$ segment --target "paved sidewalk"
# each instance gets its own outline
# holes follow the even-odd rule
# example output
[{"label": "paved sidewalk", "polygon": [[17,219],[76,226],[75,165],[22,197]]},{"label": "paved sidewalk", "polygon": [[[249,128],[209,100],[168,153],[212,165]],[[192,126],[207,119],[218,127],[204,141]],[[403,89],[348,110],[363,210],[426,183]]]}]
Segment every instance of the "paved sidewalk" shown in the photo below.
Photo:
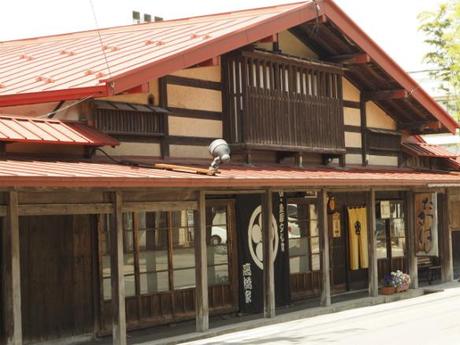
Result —
[{"label": "paved sidewalk", "polygon": [[[264,319],[262,315],[251,315],[239,317],[232,316],[212,318],[210,324],[211,329],[206,332],[198,333],[194,331],[195,325],[194,321],[179,323],[175,325],[157,327],[128,333],[128,343],[132,345],[150,345],[191,344],[218,344],[213,340],[218,336],[233,338],[237,332],[260,329],[267,327],[284,327],[285,323],[298,320],[304,320],[308,323],[313,321],[319,317],[326,317],[347,311],[353,312],[364,310],[370,307],[380,305],[380,307],[391,308],[397,307],[396,303],[407,301],[416,303],[421,299],[428,300],[442,298],[443,291],[460,295],[460,283],[455,282],[445,284],[428,286],[398,294],[390,296],[379,296],[375,298],[368,297],[366,292],[357,293],[335,297],[330,307],[318,307],[319,301],[314,301],[277,310],[277,316],[272,319]],[[111,337],[105,337],[100,339],[80,342],[85,345],[111,345]],[[303,344],[295,341],[288,344]],[[411,341],[404,345],[413,345]],[[241,344],[258,344],[251,342]],[[200,341],[202,342],[189,343],[193,341]],[[394,345],[391,341],[386,344]],[[460,302],[457,307],[460,309]],[[421,345],[425,345],[422,341]],[[267,344],[262,342],[260,344]]]},{"label": "paved sidewalk", "polygon": [[[417,298],[402,300],[394,303],[377,305],[309,318],[305,318],[296,320],[220,336],[207,339],[184,343],[184,345],[227,345],[235,344],[268,345],[298,344],[319,345],[331,344],[342,345],[410,345],[414,344],[433,345],[460,345],[460,283],[444,285],[445,291],[421,296]],[[439,285],[431,288],[439,290]]]}]

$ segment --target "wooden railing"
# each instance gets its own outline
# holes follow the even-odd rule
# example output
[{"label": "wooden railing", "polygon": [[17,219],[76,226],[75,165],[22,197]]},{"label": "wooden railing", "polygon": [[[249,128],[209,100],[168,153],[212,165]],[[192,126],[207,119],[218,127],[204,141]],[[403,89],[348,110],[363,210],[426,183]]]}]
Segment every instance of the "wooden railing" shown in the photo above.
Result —
[{"label": "wooden railing", "polygon": [[320,152],[341,152],[344,148],[344,129],[342,95],[342,71],[337,67],[260,52],[243,52],[238,55],[227,56],[223,61],[225,85],[225,134],[230,143],[279,150],[313,151]]}]

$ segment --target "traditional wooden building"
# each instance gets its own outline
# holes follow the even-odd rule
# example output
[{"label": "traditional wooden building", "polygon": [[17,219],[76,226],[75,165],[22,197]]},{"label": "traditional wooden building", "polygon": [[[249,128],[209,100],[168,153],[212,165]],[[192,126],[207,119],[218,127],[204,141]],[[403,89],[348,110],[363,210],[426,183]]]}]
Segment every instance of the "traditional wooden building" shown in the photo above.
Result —
[{"label": "traditional wooden building", "polygon": [[[459,125],[331,0],[322,0],[214,15],[0,43],[0,168],[1,264],[0,343],[17,345],[83,336],[92,337],[113,334],[114,344],[125,344],[127,330],[196,318],[199,332],[209,328],[209,314],[261,313],[273,318],[277,307],[313,299],[323,306],[331,304],[331,296],[364,289],[377,296],[383,275],[398,268],[411,274],[413,289],[423,280],[453,280],[451,230],[459,230],[460,178],[456,161],[447,153],[420,140],[419,134],[454,132]],[[217,175],[203,174],[212,160],[207,145],[223,137],[231,148],[231,162],[221,166]]]}]

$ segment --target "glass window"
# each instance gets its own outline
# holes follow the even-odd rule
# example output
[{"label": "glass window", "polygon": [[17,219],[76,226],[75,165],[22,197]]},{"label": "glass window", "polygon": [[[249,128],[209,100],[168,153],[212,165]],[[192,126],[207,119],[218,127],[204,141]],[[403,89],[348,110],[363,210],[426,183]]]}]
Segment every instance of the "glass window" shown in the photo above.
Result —
[{"label": "glass window", "polygon": [[380,219],[376,219],[376,245],[377,259],[386,259],[387,257],[386,235],[385,224],[385,220]]},{"label": "glass window", "polygon": [[216,205],[207,207],[206,212],[206,216],[207,232],[206,236],[207,246],[208,274],[208,285],[213,286],[211,285],[229,284],[229,269],[228,262],[229,248],[228,219],[227,204],[219,205],[217,202]]},{"label": "glass window", "polygon": [[[393,258],[400,257],[404,257],[406,251],[405,222],[404,205],[402,201],[392,200],[390,203],[390,219],[377,219],[376,226],[377,254],[377,259],[384,259],[388,257],[387,246],[389,240],[389,246],[391,242],[391,255]],[[386,231],[387,222],[389,222],[390,232],[388,237]]]},{"label": "glass window", "polygon": [[162,272],[152,272],[140,273],[139,277],[140,287],[140,294],[150,294],[155,292],[168,291],[169,289],[169,274],[167,270]]},{"label": "glass window", "polygon": [[297,203],[291,203],[287,204],[288,222],[289,248],[290,264],[290,273],[306,273],[312,271],[320,270],[320,243],[318,217],[317,209],[315,204],[300,201]]},{"label": "glass window", "polygon": [[[181,288],[195,287],[194,225],[194,213],[191,209],[172,212],[131,212],[123,214],[124,277],[126,296],[135,296],[138,290],[140,294],[149,294]],[[102,252],[102,284],[105,300],[111,299],[110,245],[109,240],[110,218],[108,215],[105,219],[105,228],[100,237]],[[174,286],[169,286],[172,278]],[[168,253],[171,244],[172,252]]]},{"label": "glass window", "polygon": [[[391,239],[392,257],[403,257],[405,254],[406,248],[405,227],[405,223],[404,218],[391,218],[390,221],[390,233]],[[398,206],[402,206],[399,203]],[[397,214],[400,216],[402,214]]]}]

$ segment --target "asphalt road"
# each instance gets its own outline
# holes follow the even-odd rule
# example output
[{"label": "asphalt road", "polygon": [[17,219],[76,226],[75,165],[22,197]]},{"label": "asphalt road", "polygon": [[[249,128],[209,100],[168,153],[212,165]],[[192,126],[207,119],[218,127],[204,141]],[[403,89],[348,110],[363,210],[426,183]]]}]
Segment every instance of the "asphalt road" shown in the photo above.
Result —
[{"label": "asphalt road", "polygon": [[270,344],[285,345],[305,344],[314,345],[318,344],[353,345],[460,345],[460,288],[458,287],[412,299],[375,306],[351,310],[278,324],[187,343],[189,345],[210,345],[239,344],[266,345]]}]

